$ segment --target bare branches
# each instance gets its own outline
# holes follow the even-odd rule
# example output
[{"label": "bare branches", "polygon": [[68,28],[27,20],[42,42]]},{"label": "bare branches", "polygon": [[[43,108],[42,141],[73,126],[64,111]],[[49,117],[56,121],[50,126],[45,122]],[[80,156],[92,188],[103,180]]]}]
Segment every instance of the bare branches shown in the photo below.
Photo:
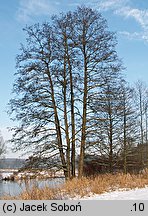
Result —
[{"label": "bare branches", "polygon": [[83,173],[85,149],[92,147],[96,148],[100,141],[105,148],[106,139],[110,139],[110,157],[113,156],[113,152],[114,148],[113,141],[115,135],[114,126],[119,124],[117,119],[120,103],[116,92],[121,88],[117,84],[119,80],[119,76],[122,65],[115,50],[116,42],[115,34],[109,31],[107,25],[106,20],[96,11],[86,7],[78,7],[74,12],[70,12],[53,17],[51,23],[37,24],[25,28],[26,35],[26,44],[21,46],[20,54],[17,56],[16,63],[17,72],[13,92],[16,96],[10,102],[10,112],[14,118],[20,123],[14,130],[14,135],[12,141],[15,146],[16,150],[22,147],[31,150],[34,157],[40,155],[40,161],[45,157],[53,158],[59,153],[60,162],[66,178],[74,177],[76,168],[76,153],[80,150],[79,167],[79,177],[82,177]]}]

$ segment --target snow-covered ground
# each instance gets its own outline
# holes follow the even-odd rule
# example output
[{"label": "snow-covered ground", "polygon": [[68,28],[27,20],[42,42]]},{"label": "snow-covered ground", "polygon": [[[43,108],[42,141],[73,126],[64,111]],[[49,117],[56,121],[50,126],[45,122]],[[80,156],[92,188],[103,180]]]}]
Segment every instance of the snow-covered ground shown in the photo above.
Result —
[{"label": "snow-covered ground", "polygon": [[130,190],[126,190],[125,188],[125,191],[121,190],[113,191],[114,192],[109,192],[99,195],[92,195],[88,197],[84,197],[83,200],[148,200],[148,187],[144,187],[146,188],[140,188],[140,189],[138,188]]}]

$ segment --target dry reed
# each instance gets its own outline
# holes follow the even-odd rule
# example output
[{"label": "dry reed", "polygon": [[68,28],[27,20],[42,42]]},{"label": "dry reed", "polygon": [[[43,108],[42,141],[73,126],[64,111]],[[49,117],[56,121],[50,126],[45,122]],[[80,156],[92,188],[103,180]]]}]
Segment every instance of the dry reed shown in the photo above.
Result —
[{"label": "dry reed", "polygon": [[25,191],[18,196],[16,197],[5,196],[4,199],[9,199],[30,200],[40,200],[67,199],[80,198],[86,196],[90,194],[100,194],[109,191],[113,191],[119,189],[119,188],[127,190],[135,188],[140,188],[144,187],[148,185],[148,171],[147,169],[144,173],[138,174],[137,175],[131,174],[125,174],[121,173],[113,174],[101,174],[95,177],[90,177],[88,178],[84,177],[81,179],[74,178],[74,179],[67,181],[59,187],[55,188],[50,188],[47,186],[43,187],[45,188],[40,188],[35,185],[32,187],[30,189],[28,185]]}]

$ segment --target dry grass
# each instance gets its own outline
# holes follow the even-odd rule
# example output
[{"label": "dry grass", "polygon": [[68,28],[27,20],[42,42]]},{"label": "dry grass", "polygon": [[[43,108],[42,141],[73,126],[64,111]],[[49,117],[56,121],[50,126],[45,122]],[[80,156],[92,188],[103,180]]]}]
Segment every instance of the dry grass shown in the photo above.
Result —
[{"label": "dry grass", "polygon": [[35,186],[34,186],[30,189],[25,189],[24,193],[23,191],[19,196],[6,196],[1,199],[8,200],[49,200],[62,199],[61,195],[60,197],[61,191],[58,189],[54,189],[47,187],[47,186],[43,188],[39,188]]},{"label": "dry grass", "polygon": [[103,174],[96,177],[89,178],[83,177],[82,179],[78,179],[76,178],[68,181],[62,185],[58,188],[54,188],[52,189],[46,186],[42,189],[38,188],[35,184],[31,189],[28,185],[23,193],[16,197],[4,197],[4,199],[9,199],[30,200],[39,200],[68,199],[76,197],[78,198],[86,196],[90,194],[100,194],[108,191],[112,191],[121,188],[125,188],[126,190],[136,188],[136,187],[140,188],[145,187],[148,183],[148,171],[147,169],[144,173],[135,175],[133,174],[124,174],[120,173],[116,174]]}]

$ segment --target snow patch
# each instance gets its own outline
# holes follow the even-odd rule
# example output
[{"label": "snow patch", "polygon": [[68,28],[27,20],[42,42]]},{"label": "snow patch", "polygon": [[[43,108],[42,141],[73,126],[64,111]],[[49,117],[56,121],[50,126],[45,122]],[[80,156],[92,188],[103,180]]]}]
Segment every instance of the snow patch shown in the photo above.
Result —
[{"label": "snow patch", "polygon": [[121,189],[111,192],[107,192],[99,195],[97,194],[92,194],[90,197],[90,195],[79,199],[84,200],[148,200],[148,187],[144,187],[146,188],[136,188],[131,190],[125,189],[124,188],[125,191],[122,190],[124,189]]}]

